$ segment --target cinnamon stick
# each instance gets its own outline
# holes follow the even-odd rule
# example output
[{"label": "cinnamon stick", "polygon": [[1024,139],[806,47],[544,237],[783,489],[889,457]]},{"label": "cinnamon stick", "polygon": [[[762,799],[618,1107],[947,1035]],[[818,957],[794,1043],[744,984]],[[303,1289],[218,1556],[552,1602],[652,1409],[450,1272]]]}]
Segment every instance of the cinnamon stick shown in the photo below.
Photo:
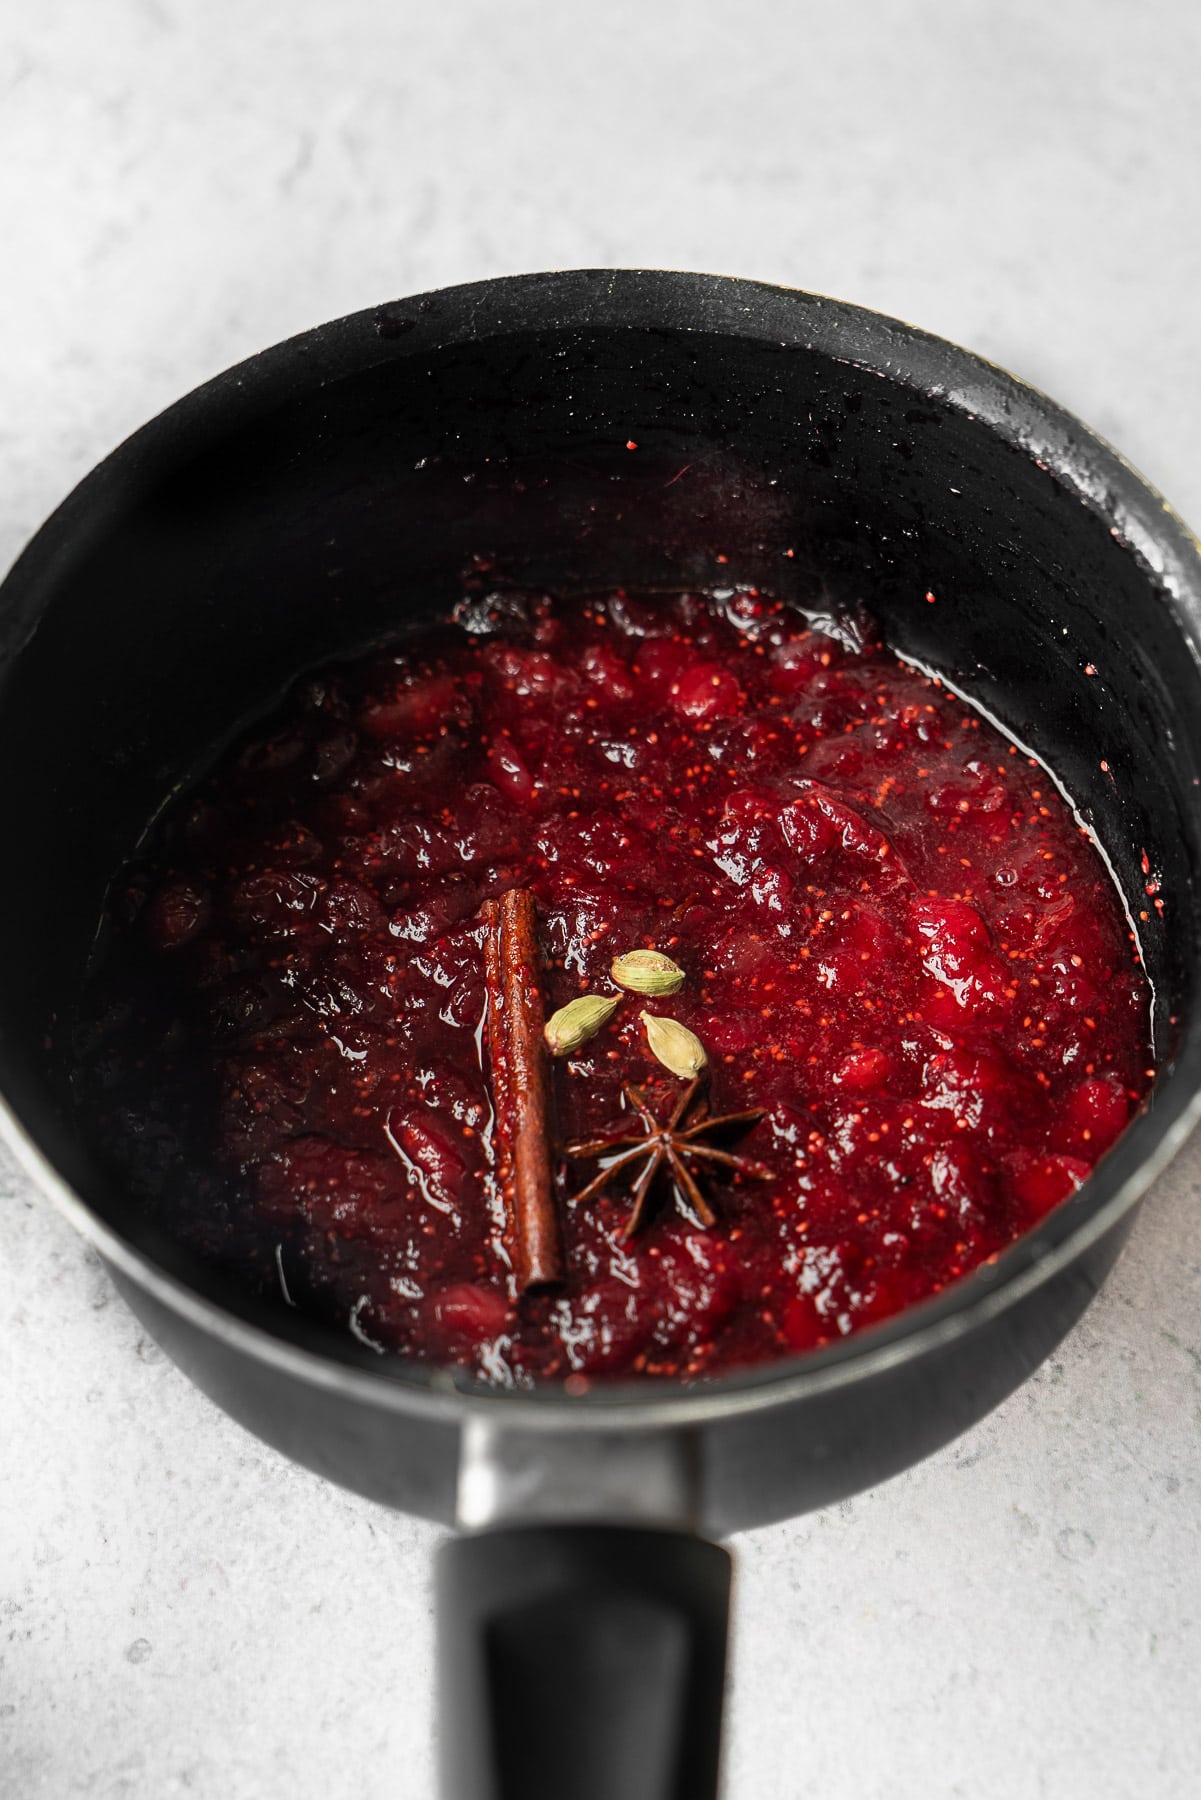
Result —
[{"label": "cinnamon stick", "polygon": [[520,1293],[559,1284],[566,1278],[560,1223],[554,1197],[549,1130],[549,1091],[543,1033],[544,1013],[539,976],[535,904],[530,891],[515,888],[484,904],[488,1044],[491,1064],[500,1183],[513,1239],[515,1279]]}]

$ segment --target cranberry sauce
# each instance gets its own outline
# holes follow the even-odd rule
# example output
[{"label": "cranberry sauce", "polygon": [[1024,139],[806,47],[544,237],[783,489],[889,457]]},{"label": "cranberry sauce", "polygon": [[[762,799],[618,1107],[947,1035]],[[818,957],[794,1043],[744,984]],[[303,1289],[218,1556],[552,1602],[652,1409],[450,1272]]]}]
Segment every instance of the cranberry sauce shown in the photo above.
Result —
[{"label": "cranberry sauce", "polygon": [[[1149,1085],[1148,991],[1120,903],[1098,854],[1043,770],[937,683],[897,661],[859,620],[812,622],[751,590],[705,596],[467,602],[456,619],[299,682],[284,707],[167,814],[114,888],[109,933],[78,1032],[80,1100],[91,1136],[172,1231],[197,1250],[385,1351],[462,1365],[498,1383],[642,1375],[705,1376],[820,1345],[934,1294],[1003,1248],[1076,1189],[1121,1131]],[[569,1269],[560,1292],[516,1296],[494,1159],[491,1081],[484,1035],[483,900],[519,886],[536,897],[546,1016],[581,994],[615,995],[610,962],[635,947],[661,950],[685,972],[682,987],[655,999],[628,993],[594,1036],[552,1063],[555,1177]],[[663,1118],[683,1086],[651,1053],[642,1011],[677,1019],[705,1046],[712,1113],[763,1112],[719,1141],[747,1164],[692,1164],[715,1221],[708,1229],[662,1168],[640,1229],[624,1241],[637,1165],[579,1204],[598,1164],[565,1159],[563,1145],[642,1129],[622,1088],[632,1083]]]}]

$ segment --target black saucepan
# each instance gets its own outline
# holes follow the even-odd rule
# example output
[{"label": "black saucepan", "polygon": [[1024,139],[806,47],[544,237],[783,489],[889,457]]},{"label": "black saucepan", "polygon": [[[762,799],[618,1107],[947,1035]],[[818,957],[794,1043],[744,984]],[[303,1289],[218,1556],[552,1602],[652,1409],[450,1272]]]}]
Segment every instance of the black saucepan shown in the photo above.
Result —
[{"label": "black saucepan", "polygon": [[[354,315],[272,349],[200,389],[135,435],[70,496],[11,571],[0,604],[0,834],[7,874],[0,886],[0,1070],[9,1140],[39,1183],[101,1251],[131,1306],[178,1363],[234,1417],[291,1456],[376,1500],[460,1526],[439,1562],[445,1794],[449,1798],[699,1800],[715,1787],[729,1563],[709,1538],[830,1502],[902,1469],[978,1419],[1029,1374],[1078,1317],[1117,1256],[1141,1197],[1201,1111],[1201,554],[1158,495],[1078,422],[1007,374],[908,326],[803,293],[696,275],[598,271],[487,281]],[[658,1383],[573,1396],[492,1392],[449,1372],[382,1361],[354,1341],[223,1285],[142,1217],[81,1142],[68,1097],[66,1033],[110,877],[166,794],[304,665],[452,604],[479,556],[509,577],[559,590],[753,581],[812,605],[867,600],[895,648],[942,671],[1050,765],[1105,848],[1136,922],[1154,989],[1158,1079],[1148,1107],[1081,1190],[1004,1257],[931,1303],[823,1352],[690,1389]],[[1144,855],[1159,884],[1162,914],[1145,897]]]}]

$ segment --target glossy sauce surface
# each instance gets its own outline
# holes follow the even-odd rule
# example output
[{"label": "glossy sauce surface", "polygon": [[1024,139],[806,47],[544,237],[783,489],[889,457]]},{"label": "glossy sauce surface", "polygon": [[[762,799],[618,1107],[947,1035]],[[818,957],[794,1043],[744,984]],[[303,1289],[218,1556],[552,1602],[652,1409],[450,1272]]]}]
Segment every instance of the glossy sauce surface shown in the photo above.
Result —
[{"label": "glossy sauce surface", "polygon": [[[387,1353],[463,1365],[498,1383],[716,1373],[817,1346],[931,1295],[996,1253],[1074,1191],[1125,1125],[1149,1084],[1148,995],[1119,900],[1101,859],[1047,775],[958,699],[881,648],[864,619],[809,619],[753,591],[556,601],[517,593],[465,601],[456,620],[308,678],[162,821],[114,888],[110,929],[78,1030],[80,1103],[92,1136],[175,1234],[280,1298],[328,1316]],[[665,951],[686,973],[679,992],[656,1000],[630,996],[575,1054],[553,1061],[557,1181],[570,1269],[560,1293],[516,1297],[493,1165],[480,903],[517,885],[537,898],[547,1014],[583,992],[613,994],[612,957],[644,945]],[[632,1130],[622,1085],[636,1083],[663,1114],[681,1087],[649,1052],[642,1008],[686,1024],[707,1048],[712,1111],[764,1113],[726,1145],[769,1172],[752,1179],[713,1165],[702,1182],[717,1222],[705,1230],[662,1177],[646,1228],[624,1243],[630,1180],[573,1205],[597,1165],[564,1160],[563,1144]]]}]

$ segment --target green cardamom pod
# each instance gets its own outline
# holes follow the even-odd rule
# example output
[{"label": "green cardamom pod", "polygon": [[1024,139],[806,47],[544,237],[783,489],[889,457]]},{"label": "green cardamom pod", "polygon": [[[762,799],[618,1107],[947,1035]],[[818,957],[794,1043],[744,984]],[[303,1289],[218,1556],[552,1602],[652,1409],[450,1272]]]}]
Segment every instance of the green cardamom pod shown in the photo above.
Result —
[{"label": "green cardamom pod", "polygon": [[695,1034],[676,1020],[642,1011],[640,1015],[645,1027],[650,1048],[660,1063],[681,1079],[692,1079],[706,1066],[707,1058],[704,1047]]},{"label": "green cardamom pod", "polygon": [[659,997],[676,992],[682,985],[685,979],[684,971],[670,958],[663,953],[652,949],[638,949],[616,957],[611,966],[611,978],[621,987],[646,996]]},{"label": "green cardamom pod", "polygon": [[620,996],[606,996],[585,994],[570,1002],[555,1012],[544,1026],[544,1036],[551,1055],[558,1056],[569,1054],[590,1039],[611,1016],[619,1003]]}]

